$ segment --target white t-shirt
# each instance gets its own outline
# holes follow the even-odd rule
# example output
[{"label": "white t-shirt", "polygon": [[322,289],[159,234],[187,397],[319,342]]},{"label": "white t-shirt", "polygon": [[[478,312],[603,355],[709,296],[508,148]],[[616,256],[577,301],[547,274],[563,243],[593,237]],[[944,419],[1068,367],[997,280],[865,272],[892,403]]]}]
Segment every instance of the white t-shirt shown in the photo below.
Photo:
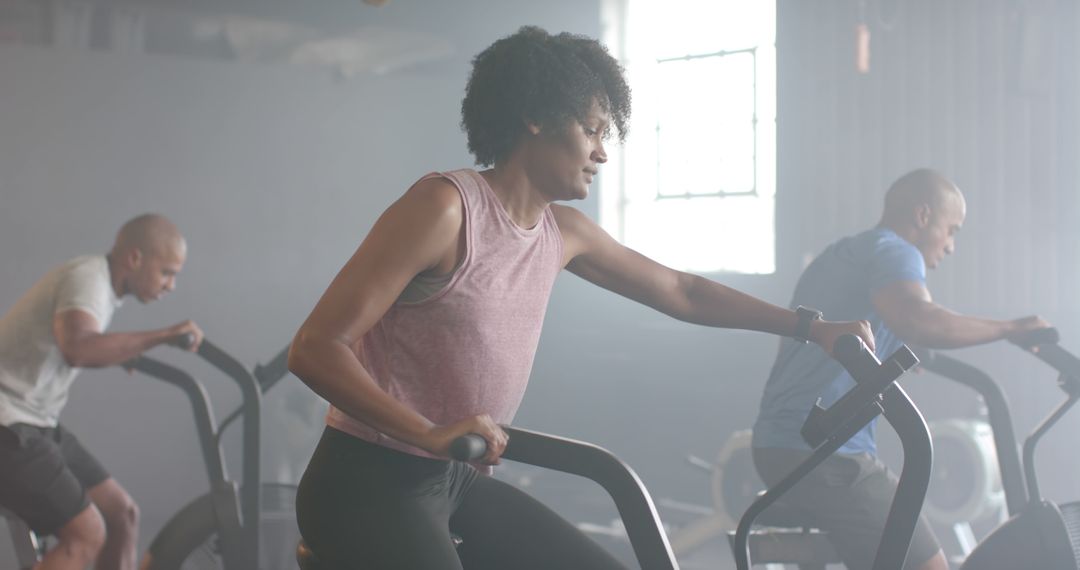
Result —
[{"label": "white t-shirt", "polygon": [[53,315],[72,309],[82,310],[93,316],[104,332],[121,301],[113,290],[106,258],[102,254],[75,258],[52,270],[31,287],[0,320],[0,425],[19,423],[48,427],[56,427],[60,411],[66,403],[70,386],[79,369],[69,366],[60,352],[53,334]]}]

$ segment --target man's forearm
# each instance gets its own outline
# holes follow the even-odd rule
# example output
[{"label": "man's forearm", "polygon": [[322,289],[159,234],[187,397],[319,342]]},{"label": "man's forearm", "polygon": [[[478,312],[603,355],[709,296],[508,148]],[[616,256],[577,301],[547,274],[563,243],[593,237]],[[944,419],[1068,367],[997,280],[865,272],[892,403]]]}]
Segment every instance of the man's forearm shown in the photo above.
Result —
[{"label": "man's forearm", "polygon": [[92,368],[119,365],[138,356],[147,350],[172,339],[176,335],[169,328],[146,331],[99,333],[85,334],[74,340],[68,348],[62,351],[68,364],[72,366]]},{"label": "man's forearm", "polygon": [[1013,322],[961,315],[939,306],[935,305],[911,316],[908,325],[897,331],[906,341],[928,348],[941,349],[960,348],[993,342],[1005,338],[1013,329]]}]

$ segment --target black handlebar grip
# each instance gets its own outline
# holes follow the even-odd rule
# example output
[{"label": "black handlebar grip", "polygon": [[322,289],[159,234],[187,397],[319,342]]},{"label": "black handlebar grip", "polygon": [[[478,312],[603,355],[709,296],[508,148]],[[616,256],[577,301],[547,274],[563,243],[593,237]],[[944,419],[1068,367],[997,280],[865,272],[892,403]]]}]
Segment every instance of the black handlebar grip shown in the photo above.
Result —
[{"label": "black handlebar grip", "polygon": [[457,438],[451,443],[449,451],[452,458],[459,461],[470,461],[478,459],[484,456],[487,452],[487,442],[482,436],[475,434],[467,434]]},{"label": "black handlebar grip", "polygon": [[189,349],[195,344],[195,335],[192,333],[183,333],[185,334],[178,335],[168,342],[174,346],[176,346],[182,349]]},{"label": "black handlebar grip", "polygon": [[874,376],[881,363],[858,336],[851,334],[844,334],[836,340],[833,351],[835,357],[848,371],[857,382],[861,382]]},{"label": "black handlebar grip", "polygon": [[1020,337],[1013,339],[1014,343],[1026,349],[1030,349],[1039,345],[1056,344],[1060,341],[1060,336],[1057,329],[1051,327],[1032,330]]}]

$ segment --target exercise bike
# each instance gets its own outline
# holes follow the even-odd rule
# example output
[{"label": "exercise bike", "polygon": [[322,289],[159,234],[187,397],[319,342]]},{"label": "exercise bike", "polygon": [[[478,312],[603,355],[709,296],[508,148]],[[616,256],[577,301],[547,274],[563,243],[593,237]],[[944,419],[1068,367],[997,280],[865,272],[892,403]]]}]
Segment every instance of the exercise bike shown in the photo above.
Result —
[{"label": "exercise bike", "polygon": [[[260,559],[260,523],[291,529],[290,537],[280,544],[292,545],[297,534],[293,512],[295,485],[261,482],[259,469],[260,451],[260,396],[286,375],[287,346],[269,364],[256,366],[250,373],[235,359],[205,339],[198,349],[199,356],[240,385],[244,403],[226,417],[216,430],[207,392],[198,381],[175,367],[145,356],[126,362],[123,367],[141,372],[178,387],[186,393],[192,405],[201,447],[211,486],[211,492],[194,500],[172,518],[155,537],[149,550],[151,570],[225,568],[241,570],[256,569],[273,570],[292,567],[291,545],[277,553],[265,552]],[[0,508],[0,516],[7,525],[18,570],[31,570],[41,559],[46,545],[22,520],[5,509]],[[239,490],[227,477],[220,439],[226,427],[242,416],[244,420],[243,488]],[[182,347],[191,346],[194,337],[185,335],[170,343]]]},{"label": "exercise bike", "polygon": [[[649,570],[678,570],[679,567],[649,493],[634,471],[609,451],[592,444],[519,428],[504,426],[510,439],[501,458],[583,477],[592,480],[604,488],[613,499],[640,567]],[[451,456],[457,461],[469,461],[480,458],[486,453],[487,443],[480,435],[470,434],[459,438],[451,444]],[[302,540],[297,544],[296,558],[301,570],[330,570]],[[458,544],[461,539],[453,537]]]},{"label": "exercise bike", "polygon": [[[935,474],[935,482],[952,487],[963,487],[955,494],[947,494],[940,489],[941,502],[948,502],[956,510],[974,514],[964,520],[973,520],[979,513],[979,506],[997,502],[999,494],[1005,517],[1015,516],[1023,510],[1028,500],[1020,454],[1009,407],[1002,389],[990,375],[976,367],[945,354],[918,348],[915,352],[920,359],[920,367],[926,371],[968,387],[976,393],[982,406],[982,416],[992,441],[985,450],[968,447],[954,450],[953,465],[954,469]],[[961,550],[959,560],[950,557],[950,562],[957,566],[971,553],[978,541],[969,527],[953,530]],[[932,483],[931,495],[935,494]]]},{"label": "exercise bike", "polygon": [[6,509],[0,507],[0,518],[7,527],[10,540],[10,553],[4,556],[3,561],[8,561],[13,558],[16,565],[16,570],[30,570],[39,562],[44,550],[44,544],[22,519]]},{"label": "exercise bike", "polygon": [[[140,357],[126,364],[130,368],[180,388],[187,396],[192,406],[200,446],[210,485],[210,492],[191,501],[170,519],[151,542],[147,555],[150,570],[191,570],[217,568],[232,570],[276,570],[294,567],[292,547],[298,535],[294,514],[295,486],[291,484],[263,483],[260,471],[261,441],[261,396],[287,374],[287,347],[265,366],[259,364],[251,373],[234,358],[204,338],[196,354],[239,386],[243,402],[216,427],[207,392],[201,383],[180,369],[148,357]],[[228,477],[221,442],[224,431],[234,421],[242,418],[243,429],[242,458],[242,477],[239,485]],[[265,538],[274,533],[273,541]]]},{"label": "exercise bike", "polygon": [[[804,569],[824,569],[827,563],[838,562],[830,547],[826,533],[815,530],[807,514],[780,502],[783,495],[878,415],[883,414],[900,436],[904,452],[904,464],[873,566],[873,570],[900,570],[903,566],[929,484],[933,454],[929,430],[921,414],[901,387],[895,384],[895,380],[919,361],[905,345],[882,363],[856,336],[846,335],[837,340],[834,352],[837,359],[851,375],[857,384],[826,410],[817,404],[811,411],[801,431],[804,440],[814,449],[813,453],[779,482],[757,498],[742,516],[732,539],[732,548],[738,570],[750,570],[755,557],[760,562],[797,564]],[[752,530],[758,516],[770,530]]]},{"label": "exercise bike", "polygon": [[980,380],[952,359],[938,355],[933,358],[928,369],[934,371],[945,370],[948,377],[962,376],[974,378],[984,387],[978,389],[987,399],[1001,469],[1002,481],[1011,518],[991,532],[968,556],[960,570],[1014,570],[1022,568],[1033,568],[1051,570],[1080,570],[1080,501],[1059,505],[1041,498],[1035,466],[1035,450],[1039,441],[1080,398],[1080,359],[1058,345],[1059,336],[1055,329],[1043,329],[1014,342],[1059,372],[1058,385],[1067,395],[1065,401],[1049,414],[1026,439],[1023,448],[1022,474],[1007,408],[998,388],[987,377]]}]

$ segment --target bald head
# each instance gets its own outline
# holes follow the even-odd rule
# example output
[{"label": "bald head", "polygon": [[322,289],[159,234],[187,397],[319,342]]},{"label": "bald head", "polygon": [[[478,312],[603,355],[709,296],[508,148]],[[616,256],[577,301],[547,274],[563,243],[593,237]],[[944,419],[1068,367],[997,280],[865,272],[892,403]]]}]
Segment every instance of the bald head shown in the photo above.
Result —
[{"label": "bald head", "polygon": [[882,224],[890,227],[912,223],[920,208],[927,207],[935,213],[959,201],[962,203],[963,197],[959,189],[949,180],[937,171],[929,169],[917,169],[904,175],[894,182],[886,193]]},{"label": "bald head", "polygon": [[115,243],[109,256],[111,273],[117,293],[122,296],[133,293],[143,303],[158,299],[175,288],[176,279],[186,259],[186,242],[175,225],[165,217],[158,214],[144,214],[127,221],[118,232]]},{"label": "bald head", "polygon": [[134,249],[141,251],[144,255],[159,256],[165,256],[175,253],[183,253],[186,249],[185,241],[175,224],[160,214],[148,213],[133,218],[124,224],[118,233],[112,250],[113,254],[122,255]]},{"label": "bald head", "polygon": [[890,186],[885,198],[885,205],[880,225],[890,229],[917,247],[922,253],[927,267],[934,268],[948,255],[953,252],[955,245],[954,235],[960,230],[966,216],[966,206],[964,198],[957,186],[938,172],[930,169],[918,169],[905,174]]}]

